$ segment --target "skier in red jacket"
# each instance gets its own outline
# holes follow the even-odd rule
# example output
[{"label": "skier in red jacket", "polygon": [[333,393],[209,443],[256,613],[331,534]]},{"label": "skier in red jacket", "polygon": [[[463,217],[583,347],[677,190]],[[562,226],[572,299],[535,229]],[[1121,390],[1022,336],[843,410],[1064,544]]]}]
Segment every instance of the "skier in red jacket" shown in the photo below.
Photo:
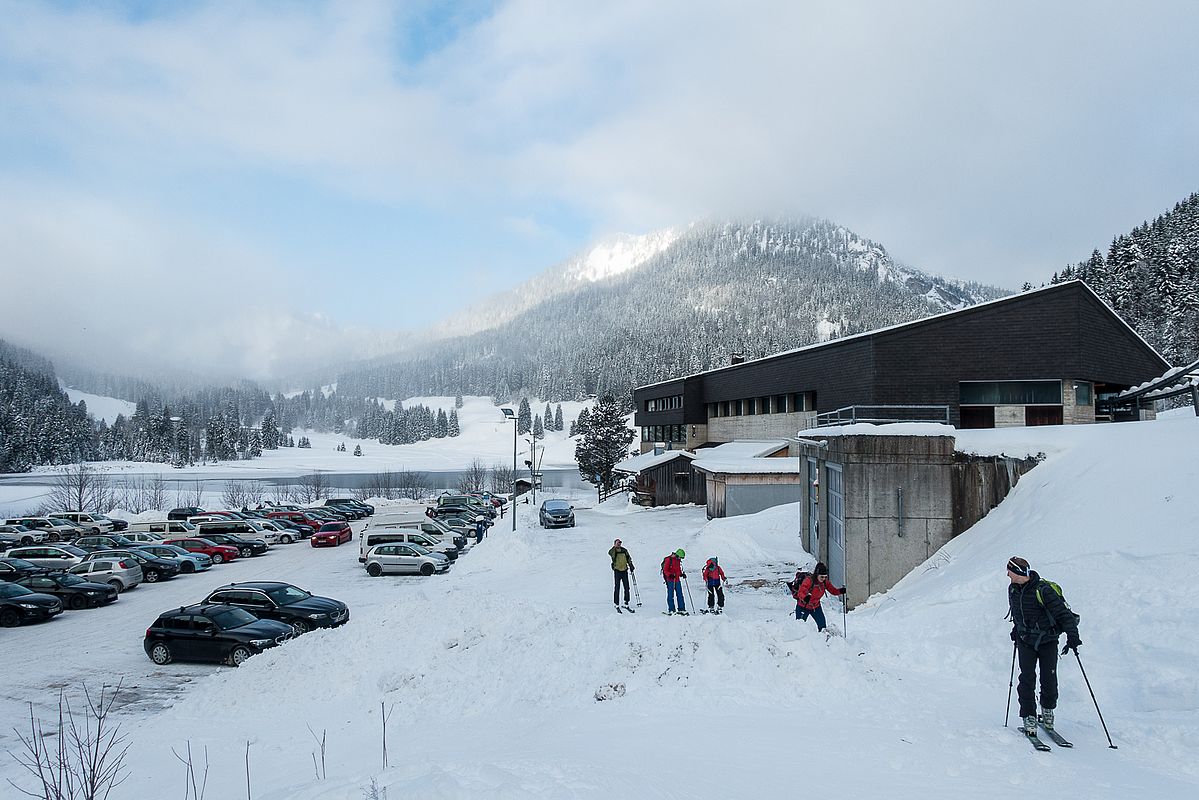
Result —
[{"label": "skier in red jacket", "polygon": [[708,613],[722,613],[725,599],[722,583],[726,577],[723,569],[719,566],[717,557],[711,557],[707,561],[702,573],[707,589],[707,599]]},{"label": "skier in red jacket", "polygon": [[836,596],[845,595],[845,587],[837,588],[828,581],[828,567],[821,561],[816,566],[812,574],[806,576],[795,585],[793,596],[797,602],[795,614],[797,620],[805,620],[810,616],[817,622],[819,632],[826,628],[826,620],[821,605],[821,600],[826,591]]},{"label": "skier in red jacket", "polygon": [[[667,590],[668,613],[687,614],[686,608],[683,596],[681,580],[685,575],[682,566],[682,560],[685,556],[684,550],[680,548],[663,559],[661,570]],[[677,613],[676,610],[676,596],[677,600]]]}]

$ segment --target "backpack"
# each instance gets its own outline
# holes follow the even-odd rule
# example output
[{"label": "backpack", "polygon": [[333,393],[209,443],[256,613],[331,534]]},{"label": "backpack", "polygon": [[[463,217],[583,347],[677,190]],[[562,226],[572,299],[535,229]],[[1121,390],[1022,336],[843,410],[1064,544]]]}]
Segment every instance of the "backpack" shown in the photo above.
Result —
[{"label": "backpack", "polygon": [[[665,575],[667,562],[673,559],[679,561],[678,557],[674,553],[670,553],[663,559],[661,567],[661,571],[663,575]],[[680,571],[681,569],[681,563],[680,565]]]},{"label": "backpack", "polygon": [[792,597],[798,599],[797,594],[803,582],[812,576],[812,573],[804,571],[798,571],[794,580],[786,582],[786,585]]},{"label": "backpack", "polygon": [[1064,599],[1064,595],[1059,584],[1042,578],[1040,583],[1037,588],[1035,594],[1038,603],[1045,607],[1045,602],[1042,593],[1042,586],[1046,586],[1053,590],[1061,600],[1067,611],[1073,615],[1076,626],[1080,622],[1081,618],[1079,614],[1075,613]]}]

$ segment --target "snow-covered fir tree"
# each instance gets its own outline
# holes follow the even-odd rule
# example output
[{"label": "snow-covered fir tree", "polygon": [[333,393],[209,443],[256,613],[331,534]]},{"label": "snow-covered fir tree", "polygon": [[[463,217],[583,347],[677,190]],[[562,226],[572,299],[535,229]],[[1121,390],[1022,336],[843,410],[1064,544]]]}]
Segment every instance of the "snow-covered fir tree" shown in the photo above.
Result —
[{"label": "snow-covered fir tree", "polygon": [[628,447],[636,434],[626,425],[624,415],[619,405],[613,397],[609,395],[600,400],[584,422],[581,416],[577,429],[582,438],[576,446],[575,455],[582,479],[598,488],[601,492],[613,486],[613,468],[627,457]]},{"label": "snow-covered fir tree", "polygon": [[461,431],[458,416],[456,410],[451,410],[448,420],[448,437],[456,437],[460,435]]},{"label": "snow-covered fir tree", "polygon": [[519,406],[517,424],[517,432],[522,435],[530,432],[532,425],[532,414],[529,401],[527,397],[522,397]]}]

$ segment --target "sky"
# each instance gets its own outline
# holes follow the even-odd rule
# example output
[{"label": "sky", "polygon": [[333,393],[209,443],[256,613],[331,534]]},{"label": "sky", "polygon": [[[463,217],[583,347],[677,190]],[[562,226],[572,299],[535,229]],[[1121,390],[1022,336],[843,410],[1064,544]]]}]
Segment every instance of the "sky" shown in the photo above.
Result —
[{"label": "sky", "polygon": [[1013,288],[1039,282],[1199,189],[1199,6],[1193,3],[747,2],[421,2],[0,2],[0,292],[6,299],[0,337],[102,369],[140,373],[164,369],[264,379],[387,352],[439,320],[544,271],[612,232],[640,234],[701,219],[813,214],[848,226],[918,269]]}]

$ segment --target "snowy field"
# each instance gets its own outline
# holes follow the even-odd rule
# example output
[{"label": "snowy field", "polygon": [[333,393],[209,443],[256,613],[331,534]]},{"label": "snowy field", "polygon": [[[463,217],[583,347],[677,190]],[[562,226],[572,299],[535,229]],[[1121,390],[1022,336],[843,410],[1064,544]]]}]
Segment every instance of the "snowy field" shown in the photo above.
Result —
[{"label": "snowy field", "polygon": [[[1026,476],[1002,505],[894,588],[847,615],[847,636],[826,637],[792,618],[793,602],[776,581],[811,560],[799,547],[794,505],[709,523],[700,508],[639,509],[615,499],[595,509],[576,499],[578,528],[542,532],[524,505],[515,534],[504,519],[444,577],[368,579],[357,564],[357,543],[332,550],[280,546],[266,557],[132,591],[111,608],[69,613],[49,624],[0,631],[1,718],[19,721],[29,700],[48,716],[58,687],[122,679],[139,697],[120,714],[133,743],[130,778],[112,798],[183,798],[183,769],[170,753],[188,744],[210,755],[208,798],[245,798],[245,749],[250,742],[253,797],[259,800],[358,799],[374,796],[434,798],[788,796],[813,785],[822,796],[909,798],[1006,797],[1023,793],[1066,798],[1199,797],[1199,641],[1195,488],[1199,483],[1199,421],[1188,412],[1150,423],[961,433],[981,452],[1045,452],[1048,459]],[[313,633],[235,669],[202,665],[155,668],[141,650],[142,633],[157,613],[229,581],[252,577],[284,579],[350,603],[353,619],[341,630]],[[1062,660],[1058,726],[1077,746],[1041,755],[1003,724],[1011,651],[1006,613],[1004,562],[1018,553],[1061,586],[1081,620],[1082,660],[1119,750],[1110,750],[1073,657]],[[657,565],[675,547],[684,547],[691,591],[701,603],[701,561],[717,554],[732,583],[726,614],[667,617]],[[607,550],[619,536],[637,563],[641,605],[636,615],[613,613]],[[327,736],[324,776],[316,778],[310,729]],[[382,765],[380,703],[389,710],[389,767]],[[841,633],[841,609],[826,599],[828,617]],[[0,777],[19,777],[12,760],[0,765]],[[14,738],[4,730],[0,747],[10,749]]]}]

